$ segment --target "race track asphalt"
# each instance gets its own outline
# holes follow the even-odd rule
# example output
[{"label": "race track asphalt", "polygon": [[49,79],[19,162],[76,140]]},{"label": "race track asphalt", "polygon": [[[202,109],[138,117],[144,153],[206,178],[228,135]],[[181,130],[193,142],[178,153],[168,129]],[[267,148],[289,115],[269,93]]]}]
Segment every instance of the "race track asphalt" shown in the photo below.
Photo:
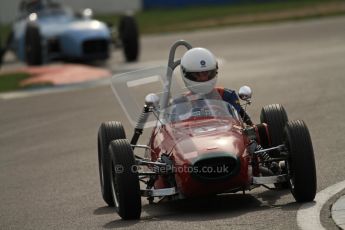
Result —
[{"label": "race track asphalt", "polygon": [[[138,221],[121,221],[112,208],[107,208],[101,197],[97,161],[97,144],[96,140],[98,127],[102,121],[117,120],[124,122],[128,136],[132,135],[132,130],[109,86],[98,86],[92,88],[9,99],[0,99],[0,201],[0,229],[107,229],[118,228],[141,229],[298,229],[296,214],[300,206],[288,191],[269,191],[260,188],[244,195],[240,193],[220,196],[208,199],[180,201],[150,205],[143,199],[142,219]],[[309,127],[314,146],[316,161],[319,191],[345,179],[344,167],[345,163],[345,124],[344,120],[345,108],[345,16],[325,19],[226,28],[170,34],[143,36],[141,61],[138,65],[164,64],[171,44],[178,39],[188,40],[195,46],[204,46],[212,51],[222,60],[219,73],[219,84],[229,88],[237,89],[244,84],[253,88],[253,104],[248,109],[254,121],[259,122],[259,116],[262,105],[280,103],[284,105],[290,119],[303,119]],[[122,60],[117,57],[108,63],[110,69],[121,72]],[[327,229],[334,229],[326,211],[321,218]],[[141,143],[147,143],[144,135]]]}]

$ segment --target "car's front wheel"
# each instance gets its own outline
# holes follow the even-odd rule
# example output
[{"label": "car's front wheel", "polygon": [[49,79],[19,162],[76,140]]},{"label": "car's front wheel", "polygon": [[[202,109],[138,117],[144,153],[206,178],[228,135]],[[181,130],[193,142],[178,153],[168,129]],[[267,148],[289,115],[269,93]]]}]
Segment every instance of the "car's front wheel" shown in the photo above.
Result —
[{"label": "car's front wheel", "polygon": [[285,128],[284,133],[285,138],[284,139],[285,145],[289,154],[289,158],[287,162],[287,166],[290,185],[292,194],[297,202],[308,202],[313,200],[316,194],[317,183],[314,153],[311,139],[310,134],[306,125],[303,121],[297,120],[288,122]]},{"label": "car's front wheel", "polygon": [[118,213],[122,219],[139,219],[141,212],[141,198],[139,180],[135,159],[133,151],[131,145],[127,139],[121,139],[110,142],[109,151],[111,155],[112,159],[111,164],[111,182],[112,194],[114,201],[115,207]]}]

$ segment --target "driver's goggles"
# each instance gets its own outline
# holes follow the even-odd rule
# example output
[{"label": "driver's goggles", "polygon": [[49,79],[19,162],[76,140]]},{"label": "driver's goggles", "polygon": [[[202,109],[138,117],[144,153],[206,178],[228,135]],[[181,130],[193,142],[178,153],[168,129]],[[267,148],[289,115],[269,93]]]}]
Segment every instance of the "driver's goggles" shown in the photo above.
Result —
[{"label": "driver's goggles", "polygon": [[186,72],[185,75],[186,78],[192,81],[199,82],[203,82],[211,80],[217,76],[217,70],[209,70],[211,71],[194,72]]}]

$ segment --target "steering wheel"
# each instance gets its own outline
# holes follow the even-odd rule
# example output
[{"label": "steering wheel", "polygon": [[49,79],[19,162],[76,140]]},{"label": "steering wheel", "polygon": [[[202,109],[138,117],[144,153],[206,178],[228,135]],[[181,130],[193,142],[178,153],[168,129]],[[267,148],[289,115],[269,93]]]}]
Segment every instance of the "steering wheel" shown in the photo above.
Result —
[{"label": "steering wheel", "polygon": [[[207,108],[206,106],[207,110],[213,111],[211,113],[210,111],[210,116],[225,116],[229,114],[229,111],[225,108],[221,106],[217,105],[208,105]],[[205,108],[205,107],[204,106],[203,110]]]}]

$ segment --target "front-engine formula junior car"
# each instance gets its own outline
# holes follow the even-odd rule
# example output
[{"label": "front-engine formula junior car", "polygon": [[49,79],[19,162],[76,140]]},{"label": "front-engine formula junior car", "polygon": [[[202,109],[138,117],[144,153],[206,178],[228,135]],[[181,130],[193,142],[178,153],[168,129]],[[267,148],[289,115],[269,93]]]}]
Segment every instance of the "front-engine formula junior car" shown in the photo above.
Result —
[{"label": "front-engine formula junior car", "polygon": [[139,53],[139,34],[137,24],[133,17],[128,15],[121,17],[118,29],[108,27],[105,23],[92,19],[92,9],[86,9],[77,13],[55,1],[51,0],[29,1],[23,0],[19,7],[19,15],[17,19],[13,24],[12,32],[5,49],[11,49],[21,61],[25,62],[29,65],[40,65],[55,60],[69,60],[86,61],[105,60],[110,57],[111,42],[115,42],[116,47],[122,47],[126,61],[133,61],[137,60]]},{"label": "front-engine formula junior car", "polygon": [[[259,125],[249,126],[245,124],[233,106],[224,101],[217,94],[210,96],[189,94],[186,89],[179,87],[173,70],[180,64],[180,60],[175,60],[175,50],[181,46],[190,49],[191,45],[184,41],[178,41],[171,48],[167,68],[152,68],[114,76],[112,80],[112,88],[130,122],[135,126],[134,133],[131,139],[127,139],[123,126],[119,121],[102,122],[98,134],[98,153],[101,188],[104,201],[110,206],[114,206],[122,219],[139,219],[141,214],[141,197],[147,197],[151,204],[156,198],[185,199],[224,193],[245,192],[261,186],[271,189],[289,189],[297,202],[308,202],[314,199],[316,192],[316,173],[313,149],[309,132],[305,123],[300,120],[289,121],[285,110],[281,104],[273,104],[262,107]],[[244,107],[251,103],[252,90],[247,86],[239,88],[239,96],[243,101]],[[152,129],[146,144],[138,144],[138,140],[145,127]],[[149,93],[146,97],[142,95],[133,95],[146,90],[159,93]],[[144,107],[140,108],[140,100]],[[158,91],[154,91],[156,86]]]}]

